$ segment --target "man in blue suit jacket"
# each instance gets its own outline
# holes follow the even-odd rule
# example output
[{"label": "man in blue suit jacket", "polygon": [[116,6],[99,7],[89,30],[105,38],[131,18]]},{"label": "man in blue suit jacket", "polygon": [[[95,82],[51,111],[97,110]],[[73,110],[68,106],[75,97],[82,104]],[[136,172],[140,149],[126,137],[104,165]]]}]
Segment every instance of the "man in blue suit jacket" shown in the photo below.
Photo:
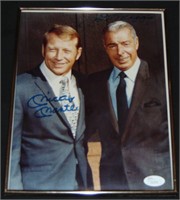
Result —
[{"label": "man in blue suit jacket", "polygon": [[[139,45],[139,40],[133,27],[128,23],[121,21],[117,21],[108,25],[104,31],[103,39],[105,49],[114,67],[111,69],[96,73],[90,76],[91,87],[89,95],[91,97],[87,103],[88,113],[87,121],[89,124],[87,129],[88,135],[94,132],[98,129],[102,147],[102,152],[100,164],[100,181],[102,190],[173,190],[173,170],[171,160],[170,138],[167,117],[167,109],[165,88],[164,75],[160,73],[153,74],[149,69],[147,62],[143,61],[138,57],[137,52]],[[123,108],[127,107],[127,111],[119,113],[120,98],[124,95],[118,96],[117,90],[120,81],[125,87],[124,91],[126,100]],[[126,118],[119,118],[121,113],[126,113]],[[121,72],[125,73],[124,77],[118,77]],[[124,78],[124,83],[120,80]]]},{"label": "man in blue suit jacket", "polygon": [[[72,70],[74,63],[81,55],[82,50],[78,33],[72,28],[68,26],[58,25],[54,25],[44,36],[42,51],[44,58],[44,62],[37,68],[18,76],[16,82],[15,95],[14,110],[13,133],[10,158],[10,168],[8,189],[13,190],[86,190],[88,186],[88,182],[87,177],[90,173],[86,155],[86,151],[84,143],[85,118],[84,101],[84,95],[81,87],[84,80],[80,74]],[[59,84],[64,76],[68,79],[68,85],[71,97],[61,94]],[[73,125],[68,119],[68,113],[75,112],[78,119],[74,120]],[[66,105],[61,104],[66,100]]]}]

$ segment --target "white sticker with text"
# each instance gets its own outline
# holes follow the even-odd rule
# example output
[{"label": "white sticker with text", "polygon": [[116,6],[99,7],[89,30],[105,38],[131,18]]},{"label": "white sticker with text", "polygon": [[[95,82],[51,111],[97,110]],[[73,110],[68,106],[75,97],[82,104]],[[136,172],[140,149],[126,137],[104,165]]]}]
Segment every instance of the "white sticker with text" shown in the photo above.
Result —
[{"label": "white sticker with text", "polygon": [[150,176],[146,176],[148,177],[144,178],[144,183],[149,186],[153,187],[157,187],[161,186],[165,183],[165,179],[163,177],[156,175],[152,175]]}]

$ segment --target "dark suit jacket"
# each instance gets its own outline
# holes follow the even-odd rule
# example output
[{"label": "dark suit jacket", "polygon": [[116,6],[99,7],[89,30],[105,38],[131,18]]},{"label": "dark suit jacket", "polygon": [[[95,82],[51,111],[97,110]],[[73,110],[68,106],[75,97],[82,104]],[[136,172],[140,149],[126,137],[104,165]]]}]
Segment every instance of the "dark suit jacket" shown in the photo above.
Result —
[{"label": "dark suit jacket", "polygon": [[[169,140],[167,125],[167,112],[165,90],[165,84],[160,75],[151,76],[146,62],[142,61],[140,67],[137,77],[132,98],[129,114],[125,130],[121,136],[119,133],[117,120],[112,105],[108,85],[107,83],[112,69],[96,73],[90,76],[91,87],[89,94],[91,97],[87,103],[87,123],[88,121],[87,133],[91,135],[98,127],[102,148],[102,154],[100,164],[100,178],[102,190],[151,190],[172,189],[171,180]],[[154,187],[157,183],[162,186]],[[156,175],[153,177],[150,175]],[[162,184],[164,180],[166,182]]]},{"label": "dark suit jacket", "polygon": [[11,167],[9,179],[9,189],[22,190],[73,190],[74,188],[76,178],[77,168],[79,172],[78,179],[81,179],[81,189],[87,189],[87,177],[88,165],[84,145],[85,116],[84,103],[84,96],[81,88],[82,80],[78,74],[74,72],[76,78],[78,83],[78,90],[81,103],[76,136],[74,139],[68,122],[63,112],[59,112],[58,109],[60,107],[59,102],[52,98],[55,96],[51,88],[38,67],[36,69],[18,76],[16,84],[14,112],[13,133],[11,160],[10,165]]}]

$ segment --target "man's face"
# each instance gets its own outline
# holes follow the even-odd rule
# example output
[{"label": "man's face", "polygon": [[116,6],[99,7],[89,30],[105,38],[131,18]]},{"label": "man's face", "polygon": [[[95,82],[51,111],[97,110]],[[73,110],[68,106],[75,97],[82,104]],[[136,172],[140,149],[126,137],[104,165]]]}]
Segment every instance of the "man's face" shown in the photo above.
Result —
[{"label": "man's face", "polygon": [[77,42],[78,42],[77,38],[71,39],[71,40],[67,37],[63,37],[61,38],[54,34],[54,33],[50,33],[48,37],[47,45],[42,47],[42,54],[44,58],[45,62],[47,66],[54,74],[59,75],[64,75],[68,73],[72,68],[76,60],[78,60],[81,55],[82,49],[83,48],[77,48]]},{"label": "man's face", "polygon": [[104,45],[107,53],[110,59],[114,66],[115,66],[123,71],[127,70],[132,67],[137,57],[137,52],[139,44],[137,36],[136,38],[133,38],[133,37],[129,29],[128,28],[124,28],[115,32],[108,32],[105,34],[104,41]]}]

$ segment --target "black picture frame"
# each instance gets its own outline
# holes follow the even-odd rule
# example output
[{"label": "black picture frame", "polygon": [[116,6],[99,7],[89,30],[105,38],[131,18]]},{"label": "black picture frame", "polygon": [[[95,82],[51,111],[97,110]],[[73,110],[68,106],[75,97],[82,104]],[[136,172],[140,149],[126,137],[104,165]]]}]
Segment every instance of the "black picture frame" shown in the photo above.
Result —
[{"label": "black picture frame", "polygon": [[[1,135],[2,141],[6,141],[2,146],[2,154],[3,152],[2,161],[2,171],[4,175],[2,177],[2,191],[3,197],[13,198],[16,197],[32,197],[36,196],[42,198],[42,196],[47,197],[53,193],[43,192],[38,193],[18,192],[10,192],[4,191],[6,178],[5,175],[7,173],[6,156],[8,156],[8,136],[9,128],[11,131],[11,126],[10,124],[11,120],[10,111],[12,104],[12,93],[14,93],[9,91],[13,89],[13,75],[15,71],[16,53],[17,42],[18,34],[18,23],[19,7],[32,7],[36,6],[47,9],[50,6],[54,5],[58,7],[61,5],[56,2],[51,3],[47,2],[43,4],[42,2],[31,2],[27,3],[17,2],[2,2],[2,7],[5,9],[2,13],[3,19],[2,23],[4,32],[2,32],[3,41],[2,46],[2,66],[2,74],[8,74],[8,78],[9,82],[3,78],[3,88],[2,92],[4,97],[2,99],[3,105],[4,113],[2,109],[3,117],[2,124],[7,124],[3,129],[2,133],[7,133]],[[178,156],[178,147],[179,149],[178,139],[179,139],[177,135],[178,131],[177,114],[176,107],[178,107],[178,103],[177,98],[174,97],[175,93],[172,92],[177,89],[176,81],[178,80],[177,73],[178,69],[169,67],[170,66],[178,66],[178,56],[174,59],[175,56],[178,52],[178,45],[174,43],[176,37],[178,39],[177,28],[180,25],[176,22],[173,26],[171,22],[173,17],[172,14],[173,12],[176,17],[178,15],[176,6],[179,2],[167,2],[163,4],[159,2],[159,5],[155,3],[150,2],[150,3],[145,10],[148,10],[149,6],[153,10],[164,10],[165,24],[166,39],[167,53],[167,58],[168,74],[169,80],[171,84],[170,98],[170,102],[172,107],[171,115],[173,119],[172,127],[174,132],[172,140],[175,141],[174,145],[175,149],[172,151],[176,152],[176,160]],[[109,197],[109,195],[113,195],[113,198],[127,198],[132,195],[136,195],[132,198],[136,197],[140,198],[144,196],[149,198],[151,196],[156,195],[160,197],[162,196],[165,198],[169,197],[176,198],[178,194],[178,185],[177,183],[176,188],[173,192],[169,191],[159,193],[157,192],[134,192],[136,193],[130,191],[127,193],[110,192],[110,194],[107,192],[99,192],[91,193],[78,192],[80,193],[72,192],[55,192],[54,197],[62,198],[66,198],[69,196],[79,198],[84,198],[84,195],[90,195],[92,198],[93,194],[98,195],[103,198]],[[91,5],[96,10],[98,6],[100,9],[101,2],[92,3],[88,2],[77,2],[76,7],[72,2],[63,3],[62,7],[70,9],[71,8],[85,7],[87,5]],[[142,2],[132,2],[132,6],[126,10],[139,10],[143,9],[138,7],[144,7]],[[9,12],[13,11],[14,15],[14,19],[5,19]],[[176,161],[176,171],[175,172],[177,181],[178,183],[178,165],[178,161]],[[9,45],[7,45],[9,38],[13,45],[9,49]],[[114,10],[118,10],[119,6],[118,5],[120,2],[114,6],[113,5]],[[11,54],[11,60],[8,59],[8,61],[5,59],[8,54]],[[128,7],[126,2],[122,2],[123,7]],[[104,10],[108,10],[109,6],[107,2],[107,8],[103,8]],[[9,67],[5,68],[6,60]],[[11,32],[10,35],[4,35],[8,33],[6,32]],[[14,20],[14,26],[10,26]],[[172,32],[169,31],[169,26]],[[3,120],[8,119],[6,122]],[[114,4],[118,2],[114,2]],[[70,5],[66,6],[70,3]]]}]

